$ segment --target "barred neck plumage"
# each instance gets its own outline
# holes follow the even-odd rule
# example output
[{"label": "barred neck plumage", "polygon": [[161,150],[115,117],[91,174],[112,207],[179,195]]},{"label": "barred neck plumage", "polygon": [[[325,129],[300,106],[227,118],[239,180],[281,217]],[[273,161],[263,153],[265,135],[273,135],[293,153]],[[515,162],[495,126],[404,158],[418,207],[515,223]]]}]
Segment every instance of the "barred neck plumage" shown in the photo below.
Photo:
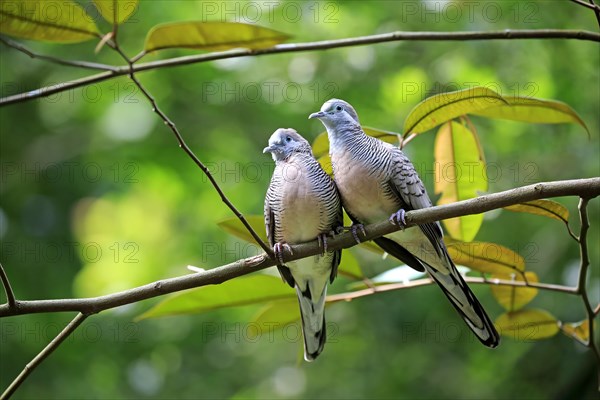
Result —
[{"label": "barred neck plumage", "polygon": [[[374,169],[385,170],[391,160],[391,154],[385,143],[373,137],[366,135],[360,126],[355,123],[347,123],[343,125],[339,125],[331,132],[328,130],[330,142],[330,155],[345,152],[349,152],[356,161],[370,161],[365,165],[371,165]],[[373,155],[378,155],[374,159]]]}]

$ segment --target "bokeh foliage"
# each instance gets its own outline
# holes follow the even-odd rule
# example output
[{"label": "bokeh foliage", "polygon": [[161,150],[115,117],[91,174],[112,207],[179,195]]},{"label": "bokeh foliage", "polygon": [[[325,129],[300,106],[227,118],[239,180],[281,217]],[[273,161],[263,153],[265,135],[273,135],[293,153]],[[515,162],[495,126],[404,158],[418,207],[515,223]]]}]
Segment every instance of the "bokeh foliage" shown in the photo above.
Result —
[{"label": "bokeh foliage", "polygon": [[[435,398],[590,397],[596,394],[593,357],[564,336],[541,342],[505,340],[495,352],[484,348],[472,337],[435,287],[385,293],[327,307],[330,337],[323,356],[314,364],[298,363],[298,329],[259,332],[246,321],[269,321],[279,310],[248,306],[189,316],[132,321],[158,301],[153,300],[101,314],[88,320],[20,389],[21,398],[246,397]],[[271,133],[278,127],[293,127],[312,141],[323,128],[305,117],[334,95],[352,102],[364,124],[402,133],[407,114],[417,103],[436,93],[476,86],[488,87],[505,96],[531,96],[561,100],[575,109],[589,128],[591,139],[587,139],[578,125],[538,125],[472,117],[486,155],[490,192],[541,181],[596,176],[600,174],[598,151],[599,55],[596,43],[559,40],[459,42],[399,42],[324,51],[234,59],[140,73],[139,78],[175,122],[196,154],[207,163],[232,201],[246,214],[259,214],[273,165],[261,151]],[[208,268],[258,253],[259,248],[233,238],[217,225],[231,215],[207,181],[184,154],[132,84],[121,78],[0,109],[0,153],[2,164],[0,210],[2,258],[18,297],[32,299],[101,295],[185,272],[187,264]],[[274,8],[256,2],[145,1],[118,30],[126,53],[134,55],[143,47],[147,31],[158,23],[186,20],[253,22],[293,35],[293,43],[404,30],[486,30],[550,28],[598,30],[590,10],[563,2],[489,2],[469,8],[460,2],[278,2]],[[522,213],[498,211],[486,214],[476,241],[498,243],[520,254],[540,281],[575,284],[579,250],[559,222]],[[5,387],[25,364],[69,319],[64,315],[31,315],[1,320],[0,387]],[[2,46],[0,75],[2,97],[89,74],[84,71],[38,61]],[[26,42],[34,50],[59,57],[119,64],[123,61],[107,48],[94,55],[92,42],[64,45]],[[432,194],[441,176],[434,171],[434,135],[419,135],[406,149]],[[540,291],[531,306],[550,311],[564,321],[580,321],[584,314],[579,300],[571,296]],[[374,253],[351,249],[367,276],[373,276],[397,264]],[[599,247],[591,245],[591,301],[600,300]],[[493,300],[489,287],[477,286],[474,290],[493,317],[505,310]],[[599,243],[598,200],[590,203],[590,243]],[[196,53],[192,50],[166,50],[143,60]],[[570,222],[576,226],[576,199],[559,199],[571,212]],[[345,290],[351,281],[341,275],[331,292]],[[105,33],[111,27],[98,16],[97,25]],[[280,292],[294,293],[281,283]]]}]

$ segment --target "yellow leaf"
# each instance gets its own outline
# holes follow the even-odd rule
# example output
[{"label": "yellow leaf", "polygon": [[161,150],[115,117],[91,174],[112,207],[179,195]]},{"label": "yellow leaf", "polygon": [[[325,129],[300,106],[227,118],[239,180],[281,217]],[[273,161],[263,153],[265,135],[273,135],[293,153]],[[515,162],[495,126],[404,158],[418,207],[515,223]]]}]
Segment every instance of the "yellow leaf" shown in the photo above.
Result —
[{"label": "yellow leaf", "polygon": [[[475,132],[460,123],[450,121],[441,126],[436,136],[435,143],[435,192],[442,195],[436,204],[440,205],[452,203],[477,197],[479,193],[487,191],[488,187],[485,171],[484,158]],[[483,214],[475,214],[449,219],[442,221],[450,237],[467,242],[472,241],[476,235],[483,221]]]},{"label": "yellow leaf", "polygon": [[564,323],[561,327],[562,331],[568,336],[577,338],[583,342],[587,342],[589,339],[589,322],[586,318],[585,320],[575,323]]},{"label": "yellow leaf", "polygon": [[551,337],[557,334],[559,330],[559,324],[555,317],[546,311],[537,309],[528,309],[512,312],[508,312],[499,316],[495,321],[495,325],[502,337],[506,337],[520,341],[526,341],[543,339]]},{"label": "yellow leaf", "polygon": [[0,33],[21,38],[45,41],[69,43],[86,41],[101,36],[92,18],[86,14],[83,8],[73,1],[67,0],[56,1],[26,0],[0,1]]},{"label": "yellow leaf", "polygon": [[[510,311],[515,311],[521,309],[532,300],[533,300],[539,291],[535,288],[516,287],[501,285],[491,285],[491,289],[492,293],[501,306]],[[509,281],[524,282],[523,276],[518,273],[506,273],[498,272],[493,274],[491,278]],[[527,282],[537,283],[539,281],[537,276],[534,272],[526,271],[525,275]]]},{"label": "yellow leaf", "polygon": [[569,217],[569,213],[568,209],[558,202],[542,199],[517,204],[504,207],[504,209],[515,212],[522,212],[544,216],[567,223]]},{"label": "yellow leaf", "polygon": [[467,89],[439,94],[429,97],[415,106],[410,112],[405,121],[403,136],[413,133],[422,133],[443,123],[463,115],[495,106],[506,103],[502,96],[490,89],[483,87],[475,87]]},{"label": "yellow leaf", "polygon": [[462,265],[483,273],[509,273],[517,271],[524,271],[525,267],[525,261],[520,255],[505,247],[495,243],[481,242],[463,242],[446,238],[448,251],[453,261],[457,264]]},{"label": "yellow leaf", "polygon": [[100,13],[105,20],[111,23],[115,23],[121,24],[134,14],[138,6],[138,0],[93,0]]},{"label": "yellow leaf", "polygon": [[526,97],[507,97],[505,99],[507,103],[494,106],[485,109],[472,111],[472,113],[478,115],[490,118],[499,118],[534,123],[546,123],[550,124],[563,123],[576,123],[582,126],[589,135],[589,131],[585,123],[571,107],[564,103],[558,101],[541,99]]},{"label": "yellow leaf", "polygon": [[170,48],[187,48],[209,50],[225,50],[235,48],[262,49],[271,47],[288,39],[289,35],[274,30],[251,24],[230,22],[208,22],[190,21],[161,24],[153,27],[147,35],[144,50],[148,52]]}]

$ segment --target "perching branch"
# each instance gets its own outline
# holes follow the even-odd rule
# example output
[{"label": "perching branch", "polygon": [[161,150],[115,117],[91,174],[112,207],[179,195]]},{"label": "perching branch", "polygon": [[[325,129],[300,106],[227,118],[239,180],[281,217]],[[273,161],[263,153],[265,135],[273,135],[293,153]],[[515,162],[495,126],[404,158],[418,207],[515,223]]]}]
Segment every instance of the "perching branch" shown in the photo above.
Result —
[{"label": "perching branch", "polygon": [[[382,34],[350,38],[291,44],[281,44],[268,49],[256,50],[241,49],[190,56],[178,57],[135,65],[133,69],[134,73],[160,68],[192,64],[222,59],[317,50],[322,50],[397,41],[459,41],[492,40],[537,39],[567,39],[600,42],[600,34],[581,30],[562,30],[550,29],[528,30],[512,30],[508,29],[500,31],[444,32],[404,32],[400,31]],[[129,65],[115,67],[115,70],[83,78],[41,88],[27,92],[5,97],[0,99],[0,106],[12,104],[46,96],[110,79],[119,76],[128,75],[132,72]],[[139,60],[145,53],[141,53],[133,58],[133,62]]]},{"label": "perching branch", "polygon": [[4,392],[0,395],[0,400],[8,399],[36,367],[52,353],[72,332],[76,330],[79,326],[88,316],[81,313],[79,313],[38,355],[30,362],[25,367],[21,373],[15,378]]},{"label": "perching branch", "polygon": [[[219,284],[231,279],[275,265],[277,263],[264,253],[203,272],[162,280],[124,291],[108,295],[91,298],[73,299],[17,301],[15,307],[0,305],[0,317],[35,313],[77,311],[87,314],[96,313],[109,309],[184,290],[214,284]],[[592,178],[541,183],[517,188],[464,201],[406,212],[407,227],[439,220],[480,213],[532,200],[564,196],[579,196],[585,198],[593,198],[600,195],[600,177]],[[317,240],[310,242],[292,246],[293,255],[284,254],[285,262],[319,254],[322,250]],[[366,237],[360,239],[366,241],[395,232],[400,228],[386,220],[366,227]],[[356,243],[351,233],[347,232],[328,240],[328,248],[331,250],[354,247]],[[509,282],[514,286],[523,286],[522,282]],[[565,288],[564,292],[569,293],[577,289]],[[534,286],[533,282],[527,285]]]}]

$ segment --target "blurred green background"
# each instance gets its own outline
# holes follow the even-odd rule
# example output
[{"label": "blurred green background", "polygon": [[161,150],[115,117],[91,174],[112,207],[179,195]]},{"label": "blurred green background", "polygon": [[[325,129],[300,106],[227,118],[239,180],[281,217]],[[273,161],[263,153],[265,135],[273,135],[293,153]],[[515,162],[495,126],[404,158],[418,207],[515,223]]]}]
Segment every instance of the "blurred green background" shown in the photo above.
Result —
[{"label": "blurred green background", "polygon": [[[196,315],[132,321],[160,300],[155,299],[92,316],[30,376],[14,398],[509,398],[598,398],[593,354],[563,335],[535,343],[504,339],[498,350],[488,350],[473,338],[438,289],[430,286],[374,295],[348,303],[337,303],[328,308],[329,338],[324,352],[314,364],[301,361],[301,338],[293,327],[256,338],[248,334],[248,322],[261,306],[248,306]],[[261,151],[274,129],[293,126],[310,141],[324,129],[306,117],[331,96],[352,102],[365,125],[399,132],[409,109],[431,94],[480,85],[504,94],[550,98],[566,102],[578,112],[590,129],[591,140],[578,125],[539,125],[473,118],[495,176],[490,176],[491,193],[541,181],[599,176],[599,44],[568,39],[458,42],[396,42],[358,47],[233,59],[152,71],[138,75],[236,206],[245,214],[260,214],[273,164]],[[0,154],[2,166],[0,193],[0,259],[20,300],[96,296],[187,273],[186,265],[209,268],[259,253],[259,248],[226,235],[216,224],[231,214],[198,168],[190,161],[135,87],[124,77],[43,98],[0,108]],[[125,52],[133,57],[142,47],[146,32],[157,23],[181,20],[218,20],[254,22],[294,35],[290,42],[315,41],[397,31],[459,31],[549,28],[599,30],[592,11],[565,1],[439,2],[396,1],[348,2],[142,1],[137,12],[118,31]],[[523,213],[489,212],[476,240],[500,243],[520,253],[542,282],[574,285],[578,273],[579,249],[559,222]],[[71,318],[71,314],[38,314],[0,319],[0,387],[5,388],[21,370]],[[6,96],[84,76],[92,72],[35,60],[2,45],[0,65],[1,95]],[[36,51],[60,57],[121,64],[120,58],[106,47],[95,56],[93,41],[69,45],[23,42]],[[548,310],[563,321],[582,321],[585,312],[578,297],[542,291],[531,305]],[[594,305],[600,300],[599,201],[590,202],[590,296]],[[433,133],[418,136],[406,149],[433,195]],[[351,249],[370,277],[397,264],[360,249]],[[474,291],[493,318],[503,312],[484,285],[476,285]],[[196,52],[171,50],[148,56],[143,62]],[[575,198],[558,199],[571,210],[571,225],[578,227]],[[341,276],[329,293],[344,292],[351,282]],[[102,32],[111,28],[100,20]]]}]

